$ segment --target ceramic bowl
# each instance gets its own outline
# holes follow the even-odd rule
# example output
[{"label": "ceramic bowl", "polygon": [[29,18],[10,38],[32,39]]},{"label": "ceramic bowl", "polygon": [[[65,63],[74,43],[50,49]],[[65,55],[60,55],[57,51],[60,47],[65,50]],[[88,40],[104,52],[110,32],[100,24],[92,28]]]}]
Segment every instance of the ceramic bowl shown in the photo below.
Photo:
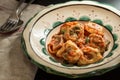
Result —
[{"label": "ceramic bowl", "polygon": [[[69,2],[60,4],[57,4],[47,8],[42,11],[41,11],[31,18],[26,25],[26,26],[23,32],[21,41],[22,45],[22,47],[25,53],[32,62],[40,68],[49,73],[50,73],[71,78],[85,77],[92,76],[101,75],[119,66],[120,60],[120,48],[119,43],[120,45],[120,38],[119,40],[120,34],[120,11],[108,5],[102,4],[97,2],[87,1],[73,1]],[[74,66],[76,65],[71,66],[66,64],[63,64],[54,59],[49,53],[47,49],[47,44],[50,42],[51,36],[57,33],[58,33],[60,27],[59,26],[65,22],[70,21],[76,21],[74,20],[91,21],[97,23],[97,24],[102,25],[104,30],[105,36],[110,42],[108,50],[104,53],[104,59],[99,62],[88,65],[82,66]]]}]

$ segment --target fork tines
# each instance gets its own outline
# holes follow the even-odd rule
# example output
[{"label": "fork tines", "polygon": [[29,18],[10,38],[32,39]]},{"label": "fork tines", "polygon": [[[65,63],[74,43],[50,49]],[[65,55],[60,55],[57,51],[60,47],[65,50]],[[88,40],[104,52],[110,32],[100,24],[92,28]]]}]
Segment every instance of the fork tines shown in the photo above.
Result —
[{"label": "fork tines", "polygon": [[3,24],[0,28],[0,32],[13,31],[11,30],[15,29],[16,25],[17,25],[18,21],[8,20],[7,22]]}]

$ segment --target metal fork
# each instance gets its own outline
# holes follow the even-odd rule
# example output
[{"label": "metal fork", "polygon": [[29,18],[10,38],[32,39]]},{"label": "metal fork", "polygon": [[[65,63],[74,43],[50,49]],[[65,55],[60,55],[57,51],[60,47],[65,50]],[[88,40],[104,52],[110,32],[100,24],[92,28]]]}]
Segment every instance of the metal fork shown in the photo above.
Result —
[{"label": "metal fork", "polygon": [[24,9],[26,9],[29,5],[30,4],[35,0],[30,0],[24,7],[22,6],[25,0],[20,0],[20,1],[17,7],[14,12],[10,15],[6,22],[0,27],[0,33],[6,33],[17,30],[20,26],[17,25],[21,22],[22,22],[20,19],[20,17]]}]

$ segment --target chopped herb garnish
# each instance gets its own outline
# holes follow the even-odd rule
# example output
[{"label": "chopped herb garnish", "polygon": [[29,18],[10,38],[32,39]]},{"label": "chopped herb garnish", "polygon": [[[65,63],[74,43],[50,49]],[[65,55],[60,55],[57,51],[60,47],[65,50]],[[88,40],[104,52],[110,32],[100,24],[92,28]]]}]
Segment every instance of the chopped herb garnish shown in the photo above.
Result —
[{"label": "chopped herb garnish", "polygon": [[72,30],[70,30],[70,35],[73,35],[75,32]]},{"label": "chopped herb garnish", "polygon": [[86,37],[85,39],[85,43],[89,43],[90,40],[89,37]]},{"label": "chopped herb garnish", "polygon": [[63,29],[62,31],[61,29],[61,34],[63,34],[67,31]]},{"label": "chopped herb garnish", "polygon": [[80,30],[80,27],[78,26],[76,26],[72,29],[75,30]]}]

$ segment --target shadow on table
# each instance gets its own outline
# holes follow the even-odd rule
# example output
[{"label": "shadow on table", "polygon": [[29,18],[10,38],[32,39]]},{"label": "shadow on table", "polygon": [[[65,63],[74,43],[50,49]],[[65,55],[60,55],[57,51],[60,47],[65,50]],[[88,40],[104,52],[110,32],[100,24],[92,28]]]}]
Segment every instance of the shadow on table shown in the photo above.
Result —
[{"label": "shadow on table", "polygon": [[117,68],[113,70],[102,75],[98,76],[91,77],[83,78],[72,79],[60,76],[47,73],[40,69],[39,68],[37,72],[34,80],[120,80],[120,74],[119,76],[120,68]]}]

